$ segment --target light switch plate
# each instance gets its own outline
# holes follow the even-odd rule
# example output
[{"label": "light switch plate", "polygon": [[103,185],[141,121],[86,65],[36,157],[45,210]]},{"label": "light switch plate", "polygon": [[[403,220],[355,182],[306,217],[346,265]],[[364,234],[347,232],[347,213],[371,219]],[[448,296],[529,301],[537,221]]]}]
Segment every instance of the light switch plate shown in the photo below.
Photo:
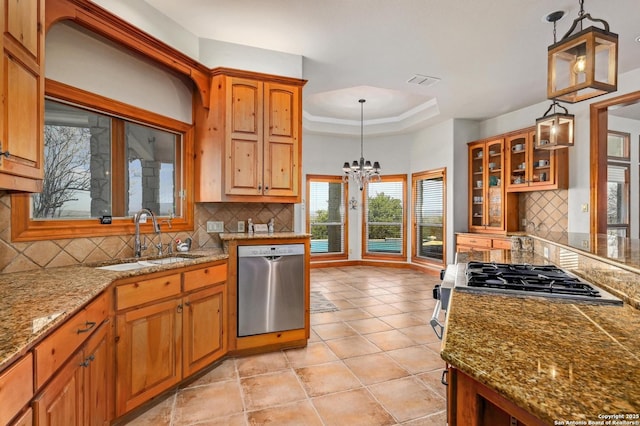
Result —
[{"label": "light switch plate", "polygon": [[224,230],[224,222],[222,221],[207,221],[206,225],[207,233],[223,232]]},{"label": "light switch plate", "polygon": [[237,232],[241,233],[245,232],[245,225],[244,221],[238,221],[237,224]]}]

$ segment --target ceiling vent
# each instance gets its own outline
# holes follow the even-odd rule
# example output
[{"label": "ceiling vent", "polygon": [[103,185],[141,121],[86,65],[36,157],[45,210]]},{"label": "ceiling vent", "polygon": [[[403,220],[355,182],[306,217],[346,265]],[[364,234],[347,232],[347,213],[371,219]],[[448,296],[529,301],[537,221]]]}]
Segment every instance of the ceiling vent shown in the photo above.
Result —
[{"label": "ceiling vent", "polygon": [[423,75],[419,74],[414,74],[411,78],[407,80],[407,83],[412,84],[421,85],[419,86],[427,87],[431,86],[439,82],[440,78]]}]

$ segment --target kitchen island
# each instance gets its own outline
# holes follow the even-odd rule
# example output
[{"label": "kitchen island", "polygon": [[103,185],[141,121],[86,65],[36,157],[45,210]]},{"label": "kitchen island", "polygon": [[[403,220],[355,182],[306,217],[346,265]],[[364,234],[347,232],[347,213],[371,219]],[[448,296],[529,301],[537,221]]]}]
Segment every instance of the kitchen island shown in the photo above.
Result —
[{"label": "kitchen island", "polygon": [[[544,424],[617,424],[640,425],[640,339],[640,311],[626,303],[622,306],[609,306],[553,300],[546,298],[463,293],[454,289],[451,296],[441,354],[442,358],[453,367],[453,371],[462,373],[480,386],[487,388]],[[457,262],[480,261],[539,264],[550,263],[547,259],[533,253],[493,250],[458,253]],[[451,406],[450,424],[482,424],[482,414],[478,414],[479,407],[456,407],[455,389],[450,389],[449,396]],[[518,411],[510,414],[518,418]],[[464,409],[477,411],[470,413]]]}]

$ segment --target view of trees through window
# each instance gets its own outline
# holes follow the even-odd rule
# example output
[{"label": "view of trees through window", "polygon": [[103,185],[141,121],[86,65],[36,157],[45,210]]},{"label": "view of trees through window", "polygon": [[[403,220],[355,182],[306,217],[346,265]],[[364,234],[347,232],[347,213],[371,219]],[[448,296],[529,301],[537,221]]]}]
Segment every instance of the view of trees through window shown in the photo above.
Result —
[{"label": "view of trees through window", "polygon": [[44,169],[43,192],[32,196],[31,217],[38,220],[53,219],[84,219],[104,216],[127,217],[144,207],[160,215],[181,215],[181,198],[176,197],[182,178],[176,175],[176,170],[180,170],[181,140],[175,133],[109,116],[48,99],[45,103],[44,152]]},{"label": "view of trees through window", "polygon": [[308,214],[308,228],[311,235],[311,254],[345,254],[345,248],[345,186],[340,177],[330,177],[309,177],[307,199],[309,200],[307,208]]},{"label": "view of trees through window", "polygon": [[378,182],[370,182],[366,185],[365,194],[365,236],[365,254],[383,254],[402,255],[405,251],[404,247],[405,241],[404,216],[405,208],[404,196],[405,190],[405,177],[393,177],[385,176]]}]

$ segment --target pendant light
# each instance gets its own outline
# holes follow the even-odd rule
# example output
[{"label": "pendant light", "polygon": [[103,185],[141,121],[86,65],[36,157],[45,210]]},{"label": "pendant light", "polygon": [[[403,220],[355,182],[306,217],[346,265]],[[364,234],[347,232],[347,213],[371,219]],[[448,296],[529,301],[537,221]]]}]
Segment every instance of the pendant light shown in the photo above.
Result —
[{"label": "pendant light", "polygon": [[[570,147],[574,145],[574,115],[568,113],[567,109],[554,101],[544,115],[536,120],[536,135],[534,149],[545,149],[549,150]],[[564,113],[556,112],[556,107],[563,109]],[[553,110],[553,114],[547,115]]]},{"label": "pendant light", "polygon": [[[609,31],[609,25],[605,20],[592,18],[590,14],[584,12],[584,0],[579,0],[580,8],[579,14],[568,31],[558,43],[555,39],[555,22],[563,15],[557,16],[559,12],[555,12],[547,16],[547,20],[554,23],[554,44],[548,47],[548,67],[547,98],[572,103],[578,102],[617,90],[618,35]],[[603,28],[591,26],[583,30],[583,20],[589,20],[595,23],[602,24]],[[579,31],[573,34],[578,27]]]},{"label": "pendant light", "polygon": [[351,177],[358,185],[360,190],[363,190],[364,184],[374,178],[380,182],[381,178],[379,173],[381,169],[379,162],[375,161],[372,166],[370,161],[365,161],[363,154],[363,134],[364,125],[363,106],[366,101],[365,99],[360,99],[359,102],[361,106],[361,155],[359,161],[355,159],[351,165],[346,161],[343,166],[343,171],[345,174],[342,181],[347,182]]}]

